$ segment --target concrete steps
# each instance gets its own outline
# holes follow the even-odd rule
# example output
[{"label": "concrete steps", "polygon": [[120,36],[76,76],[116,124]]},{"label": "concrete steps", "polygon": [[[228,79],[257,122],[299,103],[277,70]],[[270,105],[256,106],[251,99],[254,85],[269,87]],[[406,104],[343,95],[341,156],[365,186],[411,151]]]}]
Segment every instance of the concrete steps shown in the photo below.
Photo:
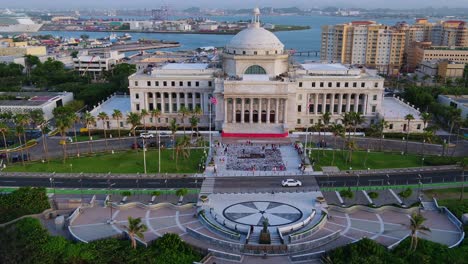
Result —
[{"label": "concrete steps", "polygon": [[200,189],[200,194],[208,195],[212,193],[213,193],[214,189],[215,182],[215,178],[211,177],[206,177],[208,178],[205,178],[202,184],[201,191]]}]

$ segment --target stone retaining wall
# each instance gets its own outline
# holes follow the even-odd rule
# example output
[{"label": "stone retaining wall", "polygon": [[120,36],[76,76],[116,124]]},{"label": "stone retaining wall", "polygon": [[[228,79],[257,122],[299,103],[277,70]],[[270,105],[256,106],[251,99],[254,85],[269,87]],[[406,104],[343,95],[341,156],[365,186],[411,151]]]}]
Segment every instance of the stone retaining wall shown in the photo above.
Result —
[{"label": "stone retaining wall", "polygon": [[321,228],[327,223],[327,219],[326,214],[322,213],[321,218],[317,224],[311,228],[302,232],[297,233],[289,235],[288,237],[289,241],[289,243],[308,237],[314,233],[319,229]]},{"label": "stone retaining wall", "polygon": [[339,230],[335,232],[324,237],[323,237],[313,240],[300,243],[293,244],[289,244],[287,245],[288,249],[288,252],[292,253],[293,252],[298,252],[308,250],[322,246],[331,242],[337,239],[341,236],[340,232],[342,231],[340,230]]}]

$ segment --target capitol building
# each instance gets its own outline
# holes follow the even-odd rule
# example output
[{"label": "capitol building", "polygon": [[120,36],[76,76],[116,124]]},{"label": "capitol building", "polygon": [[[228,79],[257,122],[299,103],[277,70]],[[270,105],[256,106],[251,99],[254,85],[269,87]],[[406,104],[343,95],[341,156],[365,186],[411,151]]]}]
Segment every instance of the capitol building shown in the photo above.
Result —
[{"label": "capitol building", "polygon": [[[345,112],[360,112],[365,119],[363,126],[369,126],[382,118],[393,123],[389,131],[401,132],[406,129],[405,115],[409,113],[415,117],[410,132],[422,132],[418,110],[393,97],[384,97],[384,78],[378,76],[376,71],[361,67],[338,64],[310,63],[298,64],[294,62],[282,43],[274,34],[260,26],[260,10],[255,7],[251,25],[234,36],[215,60],[205,63],[167,63],[143,69],[129,77],[130,111],[139,112],[144,108],[148,111],[159,109],[161,113],[157,121],[148,116],[147,124],[153,123],[160,127],[168,127],[170,120],[176,118],[180,127],[191,127],[187,117],[183,124],[179,112],[183,106],[190,110],[200,107],[203,113],[200,117],[200,127],[207,128],[211,119],[213,128],[219,131],[226,137],[253,137],[257,136],[274,137],[286,137],[291,131],[312,126],[321,120],[323,114],[327,112],[331,114],[331,122],[339,122]],[[108,128],[118,126],[125,127],[129,124],[108,121]],[[96,109],[92,111],[96,113],[104,109]],[[106,108],[105,103],[99,107]]]}]

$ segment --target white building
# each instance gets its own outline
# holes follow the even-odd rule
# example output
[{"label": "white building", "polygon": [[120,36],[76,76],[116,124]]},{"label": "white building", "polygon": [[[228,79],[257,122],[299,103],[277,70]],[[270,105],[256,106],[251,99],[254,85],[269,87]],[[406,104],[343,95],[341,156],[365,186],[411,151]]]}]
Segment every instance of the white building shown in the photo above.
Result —
[{"label": "white building", "polygon": [[[257,136],[280,137],[287,136],[290,130],[302,129],[318,122],[326,112],[331,113],[331,122],[341,122],[342,115],[346,112],[360,112],[365,118],[367,125],[375,123],[384,112],[383,105],[384,79],[377,75],[376,71],[336,64],[308,63],[299,65],[291,63],[289,55],[280,40],[272,33],[260,27],[259,10],[255,8],[253,21],[248,28],[238,33],[225,47],[219,63],[172,63],[140,71],[129,77],[130,103],[131,111],[161,109],[161,117],[157,120],[146,120],[162,127],[167,126],[172,118],[177,118],[179,126],[189,126],[187,118],[182,123],[178,111],[183,106],[192,109],[198,106],[203,110],[200,127],[208,127],[211,113],[214,128],[222,131],[223,136]],[[210,112],[211,97],[216,98],[217,103]],[[400,127],[394,129],[404,131]]]},{"label": "white building", "polygon": [[461,109],[461,118],[464,120],[468,118],[468,95],[454,96],[456,95],[439,95],[438,98],[438,102],[445,105],[455,107],[453,108]]},{"label": "white building", "polygon": [[117,51],[96,52],[89,50],[83,50],[77,57],[73,59],[73,68],[81,74],[90,74],[96,78],[96,76],[100,76],[104,71],[109,71],[126,56],[123,54],[121,54]]},{"label": "white building", "polygon": [[53,118],[53,110],[57,107],[63,106],[73,100],[73,93],[67,92],[33,92],[29,93],[27,92],[23,93],[7,92],[1,92],[0,96],[12,96],[16,99],[8,100],[0,100],[0,112],[10,112],[14,114],[21,113],[28,113],[34,110],[42,110],[44,114],[44,119],[49,120]]}]

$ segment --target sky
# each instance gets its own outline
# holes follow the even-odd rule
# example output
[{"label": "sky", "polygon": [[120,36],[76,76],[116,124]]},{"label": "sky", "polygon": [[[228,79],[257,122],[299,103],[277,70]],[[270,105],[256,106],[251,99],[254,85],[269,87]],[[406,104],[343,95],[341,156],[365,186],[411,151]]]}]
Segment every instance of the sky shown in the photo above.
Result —
[{"label": "sky", "polygon": [[113,9],[134,8],[154,8],[163,5],[167,5],[175,9],[181,9],[196,6],[205,8],[209,7],[214,8],[250,8],[255,6],[264,7],[268,6],[275,7],[288,7],[295,6],[303,8],[333,6],[371,8],[377,8],[382,7],[399,9],[425,7],[464,7],[468,8],[468,0],[371,0],[290,0],[230,0],[226,1],[214,0],[194,0],[190,1],[184,0],[78,0],[4,0],[0,0],[0,8],[79,8],[83,9],[88,8],[104,8],[108,7]]}]

